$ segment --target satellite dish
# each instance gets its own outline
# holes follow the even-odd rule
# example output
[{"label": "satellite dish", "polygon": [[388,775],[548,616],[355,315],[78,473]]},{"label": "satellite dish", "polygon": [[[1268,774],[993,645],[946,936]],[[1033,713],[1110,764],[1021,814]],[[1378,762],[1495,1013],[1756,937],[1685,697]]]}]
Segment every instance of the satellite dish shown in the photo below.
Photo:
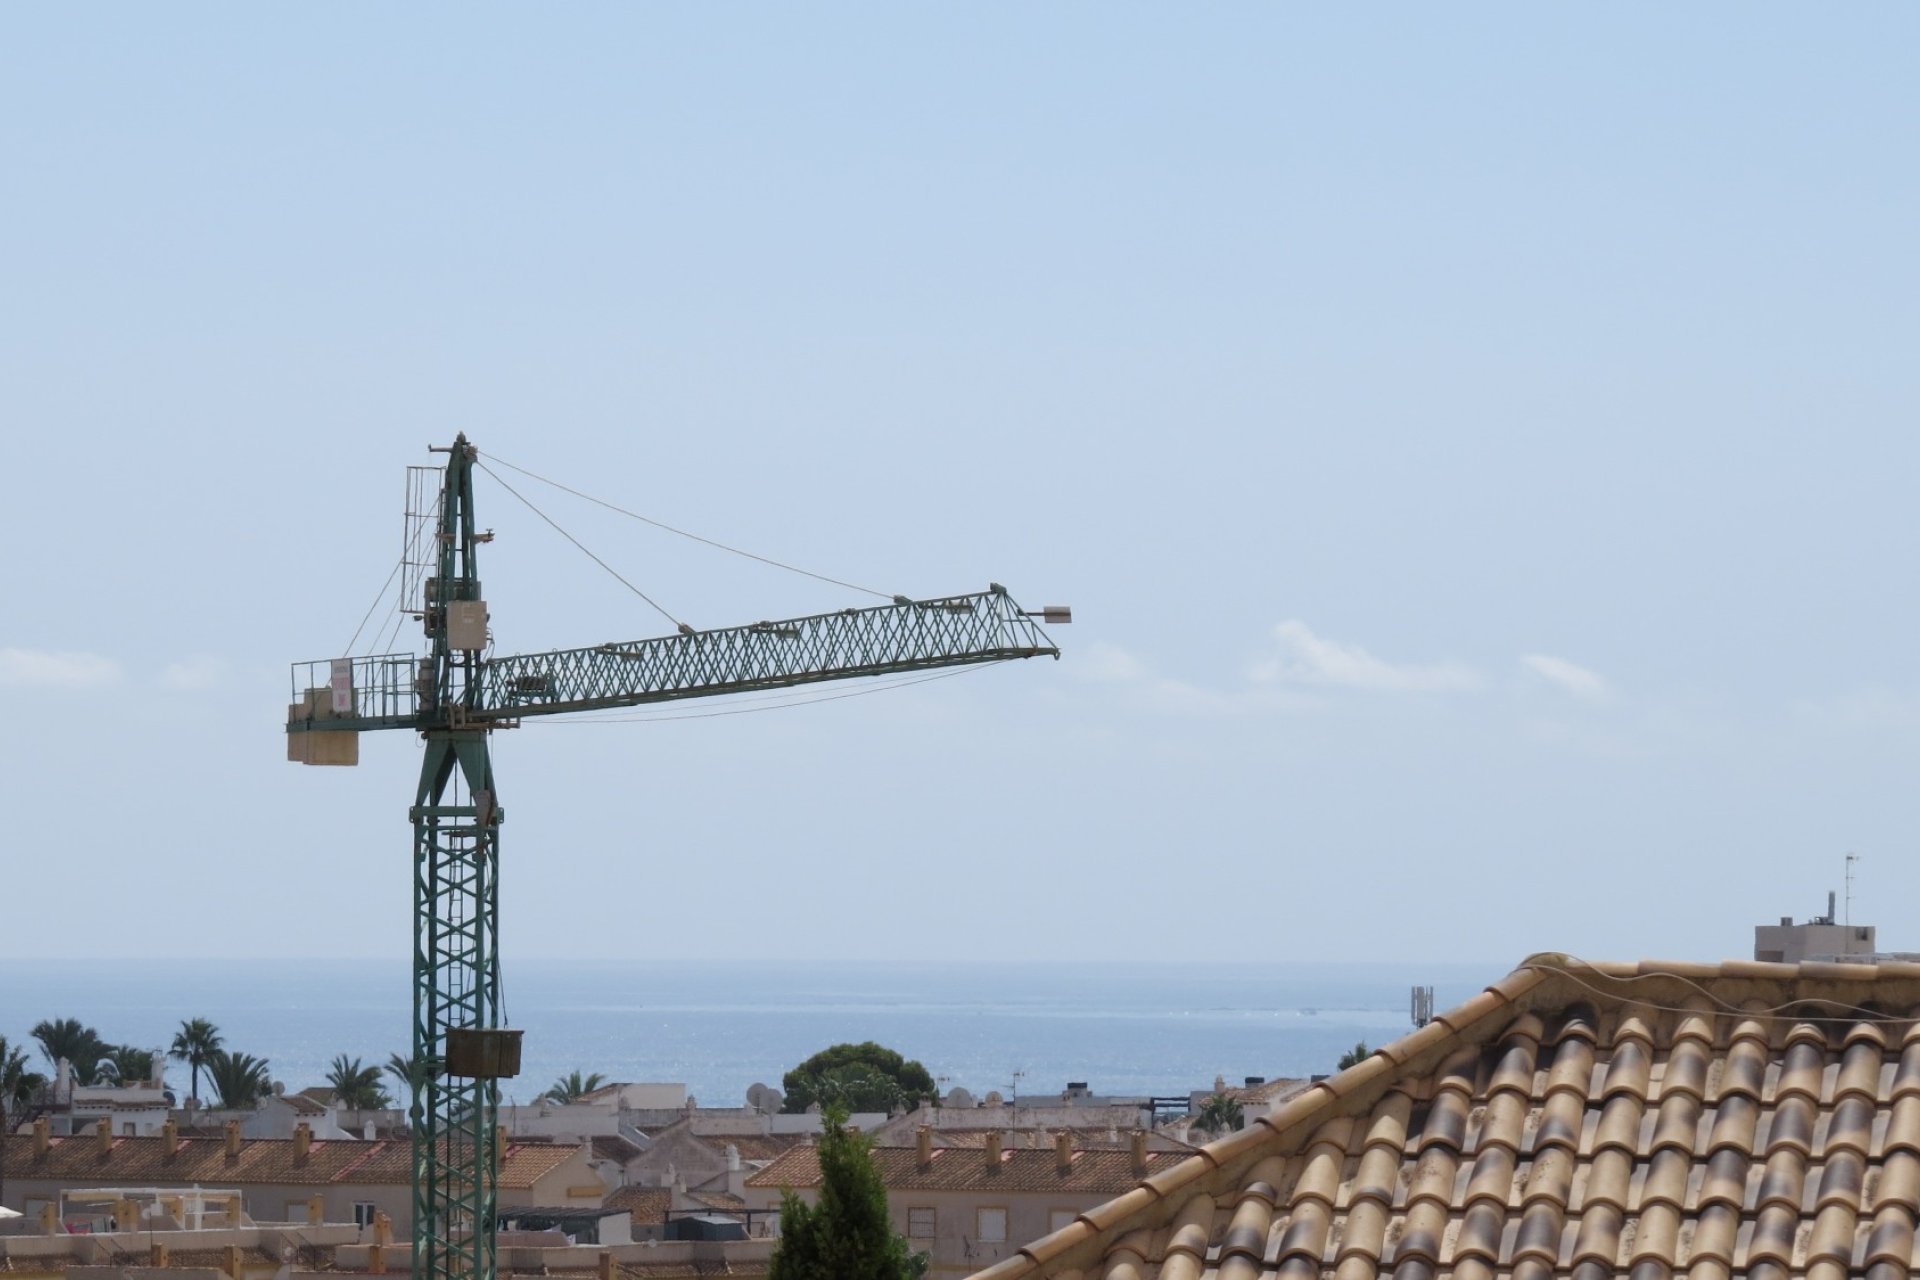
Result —
[{"label": "satellite dish", "polygon": [[1003,1105],[1004,1101],[1003,1097],[997,1090],[988,1092],[983,1101],[986,1106],[998,1106]]},{"label": "satellite dish", "polygon": [[762,1083],[755,1083],[749,1087],[746,1093],[746,1101],[748,1106],[760,1112],[771,1114],[779,1111],[784,1102],[784,1096],[780,1091]]},{"label": "satellite dish", "polygon": [[976,1105],[974,1098],[964,1087],[956,1086],[947,1095],[942,1105],[958,1109],[970,1109]]}]

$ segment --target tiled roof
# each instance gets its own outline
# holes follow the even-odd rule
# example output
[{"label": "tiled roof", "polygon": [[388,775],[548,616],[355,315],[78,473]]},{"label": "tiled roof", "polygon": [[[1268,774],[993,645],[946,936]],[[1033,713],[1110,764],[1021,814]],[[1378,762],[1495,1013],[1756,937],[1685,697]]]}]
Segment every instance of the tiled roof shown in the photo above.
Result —
[{"label": "tiled roof", "polygon": [[615,1162],[623,1164],[644,1153],[642,1148],[623,1136],[617,1135],[597,1135],[590,1139],[593,1155],[597,1159]]},{"label": "tiled roof", "polygon": [[[17,1135],[5,1145],[6,1179],[48,1179],[82,1184],[132,1186],[195,1183],[208,1185],[299,1184],[323,1185],[337,1183],[407,1185],[412,1174],[409,1140],[350,1141],[314,1139],[306,1160],[297,1159],[293,1139],[246,1139],[235,1157],[226,1156],[224,1139],[180,1139],[175,1155],[167,1157],[162,1137],[117,1137],[103,1156],[94,1135],[52,1138],[46,1156],[36,1157],[30,1136]],[[503,1156],[499,1186],[526,1190],[578,1151],[578,1147],[511,1143]]]},{"label": "tiled roof", "polygon": [[722,1154],[729,1145],[735,1147],[742,1160],[753,1162],[771,1161],[796,1146],[804,1144],[812,1135],[800,1134],[764,1135],[694,1134],[697,1138]]},{"label": "tiled roof", "polygon": [[978,1280],[1275,1280],[1295,1277],[1523,1280],[1612,1278],[1887,1280],[1910,1276],[1920,1210],[1920,964],[1767,963],[1600,965],[1539,955],[1477,997],[1197,1154],[1161,1168],[1121,1196],[983,1273]]},{"label": "tiled roof", "polygon": [[606,1196],[603,1207],[615,1210],[627,1210],[634,1225],[665,1222],[671,1205],[672,1193],[668,1188],[630,1186],[617,1189]]},{"label": "tiled roof", "polygon": [[[1040,1149],[1052,1154],[1057,1130],[1050,1129],[1038,1134],[1032,1129],[1009,1130],[1004,1127],[979,1129],[944,1127],[933,1130],[932,1137],[935,1146],[982,1150],[990,1134],[999,1133],[1003,1139],[1003,1149]],[[1070,1130],[1075,1150],[1131,1150],[1132,1130],[1117,1131],[1110,1137],[1106,1130]],[[1155,1150],[1174,1148],[1193,1151],[1197,1147],[1158,1130],[1150,1132],[1149,1140]],[[897,1135],[885,1144],[896,1149],[917,1147],[917,1135]]]},{"label": "tiled roof", "polygon": [[687,1199],[705,1207],[726,1212],[739,1212],[746,1208],[745,1201],[737,1195],[724,1191],[690,1191],[686,1193]]},{"label": "tiled roof", "polygon": [[[1137,1183],[1129,1151],[1077,1151],[1067,1172],[1061,1173],[1054,1150],[1003,1149],[998,1166],[990,1166],[978,1149],[954,1148],[936,1150],[927,1168],[920,1169],[916,1150],[909,1148],[876,1148],[870,1154],[888,1190],[965,1191],[1057,1191],[1065,1193],[1116,1193]],[[821,1184],[817,1146],[796,1147],[746,1181],[747,1186],[765,1189],[808,1188]],[[1185,1158],[1184,1153],[1148,1153],[1147,1164],[1149,1175],[1171,1168]]]}]

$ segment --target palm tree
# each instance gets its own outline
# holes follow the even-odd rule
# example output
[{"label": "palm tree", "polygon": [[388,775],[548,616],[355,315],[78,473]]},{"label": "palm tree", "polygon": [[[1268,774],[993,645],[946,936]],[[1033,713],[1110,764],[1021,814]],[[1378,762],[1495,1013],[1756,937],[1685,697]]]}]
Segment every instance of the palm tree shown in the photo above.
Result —
[{"label": "palm tree", "polygon": [[174,1036],[169,1052],[170,1058],[189,1063],[192,1083],[191,1094],[193,1105],[197,1108],[199,1100],[198,1087],[201,1073],[213,1055],[223,1047],[223,1040],[216,1026],[204,1018],[196,1018],[182,1023],[179,1031]]},{"label": "palm tree", "polygon": [[1244,1127],[1244,1117],[1241,1103],[1223,1092],[1215,1092],[1203,1105],[1194,1123],[1195,1128],[1217,1136],[1230,1131],[1238,1131]]},{"label": "palm tree", "polygon": [[403,1101],[410,1100],[414,1090],[414,1059],[410,1056],[396,1052],[391,1054],[382,1069],[394,1078],[400,1090]]},{"label": "palm tree", "polygon": [[342,1053],[333,1059],[327,1079],[334,1092],[335,1101],[345,1108],[353,1110],[374,1110],[391,1106],[391,1100],[380,1082],[381,1068],[374,1066],[363,1066],[359,1058],[349,1059]]},{"label": "palm tree", "polygon": [[1363,1039],[1358,1042],[1341,1056],[1337,1065],[1337,1070],[1344,1071],[1358,1064],[1370,1055],[1371,1050]]},{"label": "palm tree", "polygon": [[50,1064],[56,1067],[62,1058],[70,1064],[75,1082],[84,1085],[94,1084],[99,1079],[99,1064],[110,1049],[94,1029],[86,1026],[76,1019],[44,1020],[32,1028],[32,1034]]},{"label": "palm tree", "polygon": [[0,1036],[0,1134],[6,1131],[5,1122],[31,1102],[47,1081],[43,1075],[28,1070],[28,1060],[25,1050],[10,1045],[5,1036]]},{"label": "palm tree", "polygon": [[147,1081],[153,1076],[156,1063],[156,1052],[127,1045],[117,1045],[108,1049],[101,1062],[102,1071],[123,1084]]},{"label": "palm tree", "polygon": [[46,1077],[28,1070],[28,1059],[25,1051],[10,1045],[4,1036],[0,1036],[0,1197],[4,1197],[4,1174],[6,1141],[18,1118],[45,1088]]},{"label": "palm tree", "polygon": [[245,1109],[254,1107],[272,1088],[267,1061],[248,1054],[216,1050],[206,1062],[208,1080],[222,1107],[228,1109]]},{"label": "palm tree", "polygon": [[584,1095],[600,1087],[604,1082],[604,1077],[599,1073],[592,1073],[584,1076],[576,1069],[568,1075],[559,1079],[540,1099],[566,1104],[574,1102]]}]

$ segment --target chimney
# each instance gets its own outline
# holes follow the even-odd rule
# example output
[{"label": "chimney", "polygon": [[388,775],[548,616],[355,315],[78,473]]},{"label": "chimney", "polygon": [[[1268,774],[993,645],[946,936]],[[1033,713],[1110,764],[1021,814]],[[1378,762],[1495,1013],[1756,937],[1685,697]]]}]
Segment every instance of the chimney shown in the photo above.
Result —
[{"label": "chimney", "polygon": [[98,1153],[103,1159],[107,1157],[111,1151],[113,1138],[110,1119],[104,1117],[96,1121],[95,1126],[96,1147]]},{"label": "chimney", "polygon": [[[494,1146],[492,1160],[494,1174],[497,1179],[502,1169],[509,1145],[509,1136],[506,1126],[496,1125],[494,1133]],[[592,1157],[591,1138],[583,1138],[583,1146],[589,1159]]]},{"label": "chimney", "polygon": [[370,1246],[367,1251],[367,1273],[373,1275],[384,1275],[386,1271],[384,1246],[376,1243]]},{"label": "chimney", "polygon": [[293,1134],[295,1164],[305,1164],[310,1154],[312,1139],[311,1125],[304,1120],[296,1125]]},{"label": "chimney", "polygon": [[324,1195],[316,1194],[308,1198],[307,1207],[307,1221],[310,1226],[319,1226],[324,1224]]},{"label": "chimney", "polygon": [[165,1268],[169,1265],[168,1260],[169,1252],[168,1245],[163,1242],[155,1241],[150,1247],[149,1266],[156,1268]]},{"label": "chimney", "polygon": [[726,1163],[727,1171],[735,1174],[741,1170],[741,1157],[737,1146],[733,1144],[727,1144],[725,1148]]},{"label": "chimney", "polygon": [[178,1154],[179,1139],[178,1124],[170,1118],[163,1124],[161,1133],[163,1157],[170,1160]]},{"label": "chimney", "polygon": [[602,1249],[598,1256],[598,1269],[597,1276],[598,1280],[615,1280],[616,1270],[614,1255],[610,1249]]},{"label": "chimney", "polygon": [[1131,1135],[1131,1172],[1137,1177],[1145,1177],[1148,1168],[1147,1135],[1145,1130],[1135,1129]]},{"label": "chimney", "polygon": [[58,1235],[60,1225],[55,1206],[52,1202],[42,1205],[39,1216],[39,1222],[42,1233],[46,1235]]},{"label": "chimney", "polygon": [[243,1249],[237,1245],[227,1245],[224,1250],[224,1263],[223,1270],[234,1280],[242,1280],[243,1274]]},{"label": "chimney", "polygon": [[377,1129],[375,1121],[368,1119],[363,1123],[363,1140],[370,1142],[377,1140]]},{"label": "chimney", "polygon": [[1002,1159],[1002,1135],[998,1129],[988,1131],[985,1137],[985,1146],[984,1150],[985,1162],[990,1170],[996,1170],[1000,1167]]},{"label": "chimney", "polygon": [[384,1211],[376,1211],[373,1223],[373,1243],[382,1246],[392,1243],[392,1221],[389,1215]]},{"label": "chimney", "polygon": [[233,1194],[225,1197],[225,1215],[228,1226],[236,1228],[244,1225],[244,1217],[242,1209],[242,1197],[238,1194]]},{"label": "chimney", "polygon": [[116,1231],[132,1231],[138,1229],[138,1208],[132,1200],[123,1196],[115,1202],[113,1222]]},{"label": "chimney", "polygon": [[239,1156],[241,1147],[241,1124],[239,1120],[227,1120],[225,1127],[225,1154],[228,1159],[235,1159]]},{"label": "chimney", "polygon": [[1055,1148],[1058,1171],[1064,1175],[1071,1170],[1073,1159],[1072,1133],[1064,1129],[1057,1132],[1055,1136]]},{"label": "chimney", "polygon": [[928,1125],[919,1125],[916,1130],[916,1160],[918,1169],[923,1172],[929,1168],[933,1159],[933,1134],[932,1127]]},{"label": "chimney", "polygon": [[50,1147],[50,1124],[46,1116],[41,1116],[34,1121],[32,1132],[33,1136],[33,1152],[36,1160],[43,1159],[48,1154]]}]

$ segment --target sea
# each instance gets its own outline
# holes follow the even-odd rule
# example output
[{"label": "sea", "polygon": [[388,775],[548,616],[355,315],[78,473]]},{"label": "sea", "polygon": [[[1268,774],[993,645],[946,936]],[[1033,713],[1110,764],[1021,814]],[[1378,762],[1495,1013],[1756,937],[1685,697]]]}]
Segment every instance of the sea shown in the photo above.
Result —
[{"label": "sea", "polygon": [[[683,1083],[704,1106],[737,1106],[756,1082],[779,1087],[782,1074],[822,1047],[845,1041],[877,1041],[925,1064],[945,1090],[960,1085],[975,1095],[1057,1095],[1072,1081],[1109,1095],[1178,1094],[1252,1076],[1279,1078],[1326,1072],[1358,1041],[1374,1047],[1410,1031],[1410,993],[1415,985],[1433,986],[1440,1011],[1460,1002],[1507,971],[1502,964],[1304,964],[1094,963],[836,964],[768,961],[527,961],[508,964],[503,982],[506,1023],[524,1030],[522,1074],[502,1084],[505,1099],[528,1103],[568,1072],[597,1073],[609,1080]],[[41,1019],[78,1018],[113,1043],[164,1048],[183,1021],[204,1016],[218,1026],[228,1048],[267,1059],[271,1076],[291,1091],[323,1083],[331,1060],[342,1054],[374,1066],[409,1047],[411,993],[407,960],[0,961],[0,1034],[39,1058],[29,1031]],[[170,1063],[167,1084],[185,1096],[186,1068]]]}]

